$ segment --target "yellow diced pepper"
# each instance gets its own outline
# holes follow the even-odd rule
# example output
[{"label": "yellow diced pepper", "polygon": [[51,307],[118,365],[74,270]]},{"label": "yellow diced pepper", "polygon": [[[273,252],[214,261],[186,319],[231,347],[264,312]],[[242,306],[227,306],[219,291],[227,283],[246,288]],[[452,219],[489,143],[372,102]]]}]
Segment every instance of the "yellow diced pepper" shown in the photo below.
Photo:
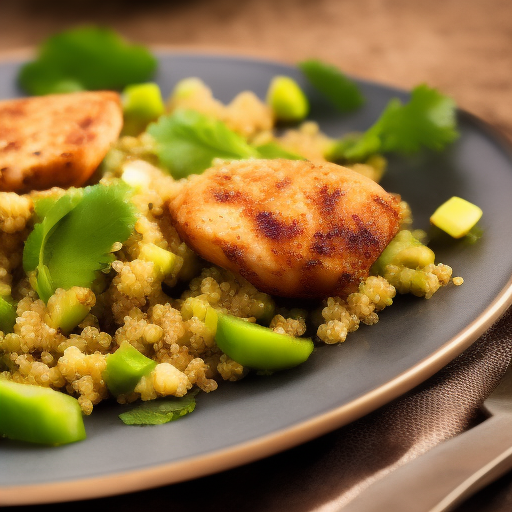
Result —
[{"label": "yellow diced pepper", "polygon": [[483,212],[479,207],[470,202],[459,197],[454,196],[440,206],[429,219],[431,223],[455,238],[460,238],[468,234],[470,230],[474,227],[481,217]]}]

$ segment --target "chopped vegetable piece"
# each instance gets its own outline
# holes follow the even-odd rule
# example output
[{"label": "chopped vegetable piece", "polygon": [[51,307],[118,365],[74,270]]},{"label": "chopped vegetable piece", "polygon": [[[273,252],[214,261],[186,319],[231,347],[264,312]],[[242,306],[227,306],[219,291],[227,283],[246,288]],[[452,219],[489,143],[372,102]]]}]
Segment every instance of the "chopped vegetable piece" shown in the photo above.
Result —
[{"label": "chopped vegetable piece", "polygon": [[151,242],[143,245],[140,251],[139,258],[140,259],[153,262],[158,272],[163,276],[165,276],[171,273],[176,263],[176,255],[169,251],[159,247]]},{"label": "chopped vegetable piece", "polygon": [[169,116],[163,116],[155,123],[150,124],[147,131],[156,141],[156,153],[162,165],[168,169],[175,178],[180,178],[193,174],[198,174],[210,167],[214,158],[233,160],[243,159],[258,156],[257,150],[251,147],[242,137],[231,130],[222,122],[204,115],[196,111],[179,109]]},{"label": "chopped vegetable piece", "polygon": [[149,175],[144,171],[144,166],[148,165],[147,163],[141,160],[136,160],[134,161],[130,160],[123,165],[123,172],[121,176],[122,181],[134,189],[139,191],[148,189],[151,183],[151,179]]},{"label": "chopped vegetable piece", "polygon": [[196,403],[195,396],[198,391],[191,391],[186,396],[179,398],[154,400],[143,403],[137,407],[119,415],[119,418],[127,425],[155,425],[164,424],[178,419],[190,413],[195,409]]},{"label": "chopped vegetable piece", "polygon": [[435,253],[429,248],[416,239],[409,230],[403,230],[398,232],[381,254],[372,267],[372,273],[380,275],[384,274],[385,267],[388,265],[402,265],[410,269],[422,268],[435,262]]},{"label": "chopped vegetable piece", "polygon": [[309,103],[307,98],[302,90],[295,80],[286,76],[275,76],[271,82],[267,94],[267,102],[273,110],[275,118],[279,121],[292,122],[299,121],[305,118],[309,111]]},{"label": "chopped vegetable piece", "polygon": [[47,39],[41,46],[36,60],[22,66],[19,76],[19,82],[24,90],[33,95],[70,92],[81,90],[120,90],[128,84],[144,82],[151,78],[157,66],[157,60],[145,47],[138,45],[131,45],[115,32],[106,28],[91,26],[85,26],[62,32]]},{"label": "chopped vegetable piece", "polygon": [[412,153],[424,147],[439,151],[458,137],[456,126],[456,106],[452,99],[425,85],[420,85],[413,89],[410,101],[404,105],[397,99],[391,100],[377,121],[361,136],[350,135],[340,140],[335,152],[338,156],[350,161],[362,161],[371,155],[380,152]]},{"label": "chopped vegetable piece", "polygon": [[293,367],[306,361],[313,350],[314,345],[311,339],[299,338],[278,333],[257,324],[253,324],[236,317],[222,314],[218,318],[215,340],[219,348],[232,359],[242,365],[253,369],[274,371]]},{"label": "chopped vegetable piece", "polygon": [[111,252],[114,242],[124,242],[130,235],[136,220],[134,209],[127,199],[127,186],[111,186],[97,185],[83,189],[84,192],[72,191],[60,198],[48,211],[42,222],[36,225],[26,241],[23,257],[23,265],[26,272],[36,271],[36,279],[35,286],[40,298],[46,302],[57,288],[69,289],[73,286],[90,288],[95,280],[97,271],[107,267],[113,259]]},{"label": "chopped vegetable piece", "polygon": [[157,363],[142,354],[128,342],[124,341],[114,353],[107,356],[107,364],[103,376],[108,388],[112,394],[116,396],[132,392],[142,377],[148,374],[155,368]]},{"label": "chopped vegetable piece", "polygon": [[129,85],[124,90],[122,94],[122,100],[124,119],[123,134],[137,135],[143,131],[149,123],[155,120],[165,112],[165,108],[160,89],[156,83],[145,83],[143,84]]},{"label": "chopped vegetable piece", "polygon": [[46,320],[47,324],[56,329],[60,329],[65,334],[69,334],[88,314],[96,302],[94,293],[88,288],[73,287],[68,290],[59,289],[52,295],[48,301],[48,317]]},{"label": "chopped vegetable piece", "polygon": [[299,63],[298,66],[312,85],[338,108],[341,112],[346,112],[354,110],[362,105],[365,100],[356,83],[348,78],[339,70],[334,66],[325,63],[316,59],[311,59]]},{"label": "chopped vegetable piece", "polygon": [[483,213],[479,207],[470,202],[459,197],[454,196],[440,206],[430,218],[431,223],[444,231],[454,238],[460,238],[468,234],[471,229],[475,226],[480,219]]},{"label": "chopped vegetable piece", "polygon": [[206,327],[214,336],[217,330],[218,319],[218,315],[217,311],[213,308],[212,307],[208,307],[205,315],[204,322]]},{"label": "chopped vegetable piece", "polygon": [[10,298],[0,296],[0,329],[4,334],[12,332],[14,326],[16,321],[16,307]]},{"label": "chopped vegetable piece", "polygon": [[38,443],[56,445],[70,443],[85,439],[86,435],[80,406],[75,398],[52,389],[33,385],[16,383],[8,380],[0,379],[0,435],[16,440]]}]

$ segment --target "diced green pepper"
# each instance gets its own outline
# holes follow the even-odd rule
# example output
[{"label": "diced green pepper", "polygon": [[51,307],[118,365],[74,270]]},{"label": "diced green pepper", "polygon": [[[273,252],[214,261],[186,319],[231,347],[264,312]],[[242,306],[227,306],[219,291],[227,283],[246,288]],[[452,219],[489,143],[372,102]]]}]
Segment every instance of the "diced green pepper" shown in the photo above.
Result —
[{"label": "diced green pepper", "polygon": [[454,196],[440,206],[430,218],[431,223],[447,233],[454,238],[460,238],[468,234],[471,229],[475,226],[481,217],[483,212],[479,207],[470,202],[459,197]]},{"label": "diced green pepper", "polygon": [[60,289],[53,294],[48,301],[48,309],[49,313],[47,321],[48,325],[56,329],[60,328],[64,334],[69,334],[89,313],[95,302],[95,298],[94,293],[90,289],[78,287],[74,287],[65,291]]},{"label": "diced green pepper", "polygon": [[0,329],[4,334],[12,332],[14,326],[16,321],[16,307],[14,303],[9,298],[0,296]]},{"label": "diced green pepper", "polygon": [[142,354],[125,340],[115,352],[107,356],[107,364],[103,376],[109,390],[115,396],[132,392],[142,377],[148,374],[155,368],[157,363]]},{"label": "diced green pepper", "polygon": [[281,121],[292,122],[300,121],[306,117],[309,111],[309,104],[308,99],[295,80],[286,76],[275,76],[271,82],[267,94],[267,102],[272,109],[277,120]]},{"label": "diced green pepper", "polygon": [[233,360],[246,367],[261,370],[275,371],[293,367],[306,361],[313,350],[314,345],[311,339],[299,338],[278,333],[257,324],[250,323],[236,317],[222,314],[218,316],[217,328],[215,340],[219,348]]},{"label": "diced green pepper", "polygon": [[165,108],[160,89],[156,83],[146,83],[126,86],[122,94],[122,99],[124,119],[124,124],[123,133],[136,135],[144,130],[148,123],[156,119],[165,112]]},{"label": "diced green pepper", "polygon": [[86,435],[80,406],[75,398],[55,390],[39,386],[17,383],[6,380],[0,380],[0,435],[11,439],[36,443],[56,445],[70,443],[85,439]]},{"label": "diced green pepper", "polygon": [[416,239],[409,230],[402,230],[395,236],[384,250],[372,267],[372,273],[382,275],[386,266],[391,264],[396,265],[402,265],[408,268],[416,269],[417,268],[422,268],[435,262],[435,253],[429,248]]},{"label": "diced green pepper", "polygon": [[160,275],[165,276],[171,273],[175,265],[176,260],[176,256],[175,254],[152,243],[148,243],[143,245],[140,251],[139,258],[145,261],[152,261],[157,271]]}]

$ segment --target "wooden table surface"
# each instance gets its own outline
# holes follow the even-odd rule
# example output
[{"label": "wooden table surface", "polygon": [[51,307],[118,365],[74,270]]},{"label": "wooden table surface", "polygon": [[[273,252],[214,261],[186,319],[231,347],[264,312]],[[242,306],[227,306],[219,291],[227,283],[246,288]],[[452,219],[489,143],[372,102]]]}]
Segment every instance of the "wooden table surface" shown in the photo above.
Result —
[{"label": "wooden table surface", "polygon": [[36,0],[0,0],[0,52],[35,45],[52,32],[81,23],[101,23],[113,27],[133,41],[151,44],[167,44],[179,49],[197,49],[266,57],[292,63],[308,57],[320,58],[338,66],[349,74],[406,88],[425,82],[452,96],[459,105],[497,127],[512,141],[512,2],[507,0],[159,0],[132,1],[128,0],[53,0],[47,3]]}]

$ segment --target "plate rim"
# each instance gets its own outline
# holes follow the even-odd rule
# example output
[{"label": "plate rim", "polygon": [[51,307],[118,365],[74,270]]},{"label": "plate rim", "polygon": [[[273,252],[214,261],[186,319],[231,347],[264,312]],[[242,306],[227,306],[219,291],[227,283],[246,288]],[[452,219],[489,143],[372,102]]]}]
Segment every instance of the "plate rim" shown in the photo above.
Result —
[{"label": "plate rim", "polygon": [[[117,472],[100,476],[44,483],[0,487],[0,502],[3,506],[44,504],[106,497],[159,487],[202,477],[256,461],[284,451],[316,438],[351,422],[386,404],[425,381],[469,347],[501,317],[512,304],[512,275],[509,280],[482,313],[436,350],[411,367],[380,386],[349,402],[315,417],[278,431],[230,447],[168,463],[154,465],[148,468]],[[226,53],[219,49],[205,51],[168,45],[151,45],[152,50],[163,56],[215,58],[256,62],[293,68],[292,64],[280,60],[238,53]],[[483,132],[512,160],[512,147],[505,135],[474,114],[459,108],[456,113],[477,129]],[[18,63],[30,56],[35,48],[31,47],[0,53],[0,66],[5,63]],[[403,94],[409,91],[392,85],[364,78],[354,77],[358,82],[374,85]]]}]

